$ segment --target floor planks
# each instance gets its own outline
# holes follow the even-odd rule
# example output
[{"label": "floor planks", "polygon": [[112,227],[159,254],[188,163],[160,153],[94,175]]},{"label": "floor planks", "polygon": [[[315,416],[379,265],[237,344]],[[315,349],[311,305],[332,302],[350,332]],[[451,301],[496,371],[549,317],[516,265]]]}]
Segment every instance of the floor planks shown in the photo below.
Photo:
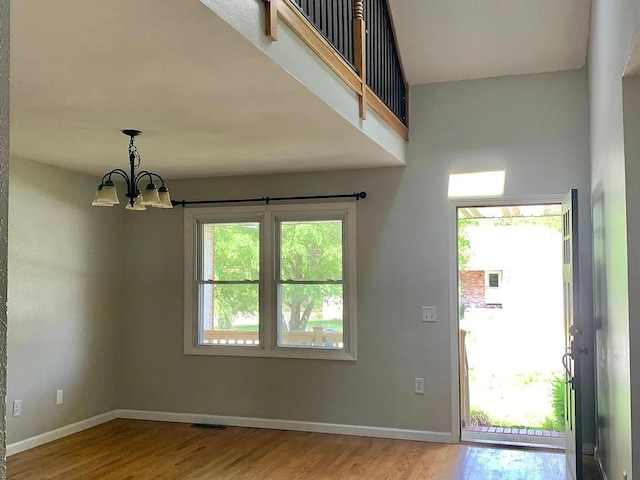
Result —
[{"label": "floor planks", "polygon": [[361,480],[565,480],[564,456],[558,453],[417,442],[322,434],[241,428],[232,427],[222,431],[196,429],[184,424],[129,420],[117,420],[8,458],[8,480],[42,480],[60,479],[69,480],[209,479],[224,480]]}]

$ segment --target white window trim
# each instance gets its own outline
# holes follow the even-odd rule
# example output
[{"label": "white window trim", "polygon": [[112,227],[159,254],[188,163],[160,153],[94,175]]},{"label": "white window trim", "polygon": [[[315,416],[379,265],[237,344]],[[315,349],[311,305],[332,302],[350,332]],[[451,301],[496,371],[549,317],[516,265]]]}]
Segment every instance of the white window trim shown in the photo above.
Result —
[{"label": "white window trim", "polygon": [[[185,208],[184,216],[185,256],[184,284],[184,354],[189,355],[201,355],[288,358],[355,361],[357,357],[356,258],[356,203],[325,203],[193,208]],[[311,220],[323,218],[343,218],[343,261],[344,290],[343,297],[344,327],[344,345],[342,349],[327,349],[296,347],[281,347],[277,346],[278,308],[276,297],[277,290],[275,269],[277,252],[275,225],[278,220]],[[210,222],[259,221],[261,233],[260,286],[260,322],[259,345],[253,346],[203,345],[199,343],[198,289],[196,283],[199,246],[198,224]]]}]

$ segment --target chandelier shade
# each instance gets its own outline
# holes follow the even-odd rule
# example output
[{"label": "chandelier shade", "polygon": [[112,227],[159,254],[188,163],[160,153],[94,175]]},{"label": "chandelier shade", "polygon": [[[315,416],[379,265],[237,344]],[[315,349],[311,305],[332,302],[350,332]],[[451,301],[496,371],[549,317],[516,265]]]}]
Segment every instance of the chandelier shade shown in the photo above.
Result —
[{"label": "chandelier shade", "polygon": [[169,190],[165,187],[160,187],[159,192],[159,196],[161,203],[161,207],[158,208],[163,208],[168,209],[173,208],[173,204],[170,197]]},{"label": "chandelier shade", "polygon": [[102,189],[98,187],[98,190],[96,190],[92,204],[92,206],[101,207],[111,207],[115,205],[112,203],[108,203],[101,201],[102,199]]},{"label": "chandelier shade", "polygon": [[[164,179],[158,174],[145,170],[135,172],[140,166],[140,155],[134,143],[134,138],[143,132],[136,130],[122,130],[124,134],[130,137],[129,150],[129,173],[122,169],[117,168],[104,175],[93,199],[92,206],[112,206],[120,204],[113,179],[119,177],[125,181],[127,190],[126,195],[127,199],[126,210],[141,211],[146,210],[146,206],[158,208],[173,208],[173,204],[170,198],[168,189],[165,185]],[[140,184],[145,179],[149,181],[146,187],[141,193]],[[161,185],[158,189],[154,183],[154,179],[158,180]]]},{"label": "chandelier shade", "polygon": [[120,203],[118,198],[116,189],[114,184],[112,180],[107,180],[98,191],[100,194],[98,195],[97,202],[112,205],[110,206],[116,205]]},{"label": "chandelier shade", "polygon": [[134,200],[133,198],[133,202],[128,202],[126,206],[125,205],[125,209],[135,211],[142,211],[147,210],[145,206],[142,202],[142,195],[138,195]]},{"label": "chandelier shade", "polygon": [[141,200],[142,205],[154,207],[158,208],[162,207],[162,203],[160,199],[158,190],[154,184],[149,184],[142,193],[142,202]]}]

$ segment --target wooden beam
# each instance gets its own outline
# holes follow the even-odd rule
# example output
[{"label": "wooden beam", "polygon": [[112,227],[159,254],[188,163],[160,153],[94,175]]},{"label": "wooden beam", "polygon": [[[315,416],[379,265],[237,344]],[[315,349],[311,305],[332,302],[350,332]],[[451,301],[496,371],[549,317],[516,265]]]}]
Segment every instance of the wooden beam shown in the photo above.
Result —
[{"label": "wooden beam", "polygon": [[460,207],[459,212],[465,219],[473,218],[473,216],[469,210],[468,208],[461,208]]},{"label": "wooden beam", "polygon": [[361,91],[361,82],[359,76],[354,70],[335,50],[303,15],[298,8],[293,5],[290,0],[278,0],[278,15],[285,23],[311,50],[315,52],[334,73],[358,95]]},{"label": "wooden beam", "polygon": [[277,41],[277,25],[278,0],[264,0],[265,6],[265,33],[268,38],[273,41]]},{"label": "wooden beam", "polygon": [[361,85],[361,89],[359,103],[359,115],[362,120],[366,119],[367,92],[366,63],[366,27],[364,19],[364,0],[354,0],[354,56],[355,66],[360,77]]},{"label": "wooden beam", "polygon": [[376,94],[367,86],[366,100],[368,105],[394,130],[405,140],[409,140],[408,129]]},{"label": "wooden beam", "polygon": [[483,216],[479,211],[477,208],[473,207],[469,209],[473,216],[473,218],[483,218]]}]

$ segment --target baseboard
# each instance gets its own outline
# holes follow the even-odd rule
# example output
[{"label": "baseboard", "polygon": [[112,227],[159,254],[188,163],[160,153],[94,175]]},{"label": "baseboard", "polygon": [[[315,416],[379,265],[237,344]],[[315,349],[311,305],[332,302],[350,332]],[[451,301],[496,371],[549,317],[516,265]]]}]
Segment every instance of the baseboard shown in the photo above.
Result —
[{"label": "baseboard", "polygon": [[11,456],[119,418],[180,423],[204,423],[253,428],[285,430],[372,437],[442,443],[456,443],[453,434],[446,432],[435,432],[403,429],[298,421],[274,419],[179,413],[119,409],[109,412],[39,435],[7,445],[7,456]]},{"label": "baseboard", "polygon": [[134,410],[117,410],[118,418],[160,421],[180,423],[204,423],[243,427],[269,429],[298,431],[383,438],[445,443],[454,443],[453,435],[448,432],[438,432],[378,427],[299,421],[243,417],[163,412],[157,412]]},{"label": "baseboard", "polygon": [[597,447],[595,447],[594,450],[594,455],[600,475],[603,480],[608,480],[608,478],[604,470],[601,459],[599,455],[599,452]]},{"label": "baseboard", "polygon": [[17,442],[7,445],[6,455],[10,456],[62,438],[82,431],[113,420],[117,418],[117,410],[98,415],[85,420],[66,426]]}]

